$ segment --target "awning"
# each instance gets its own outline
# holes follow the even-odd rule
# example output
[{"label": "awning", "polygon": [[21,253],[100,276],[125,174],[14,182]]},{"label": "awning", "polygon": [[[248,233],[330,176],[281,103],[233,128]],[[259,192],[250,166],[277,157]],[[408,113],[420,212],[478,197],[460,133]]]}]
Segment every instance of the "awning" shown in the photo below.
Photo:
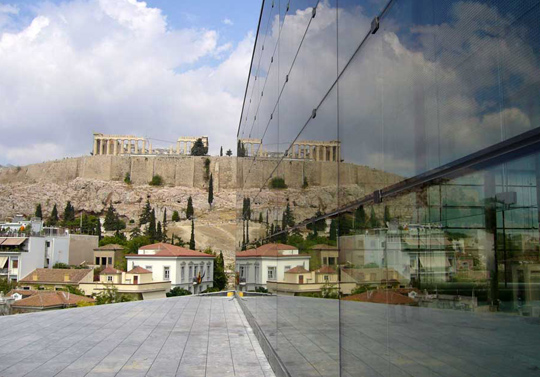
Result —
[{"label": "awning", "polygon": [[0,256],[0,269],[2,269],[6,268],[6,264],[8,260],[8,257],[4,256]]},{"label": "awning", "polygon": [[7,239],[4,237],[0,237],[0,245]]},{"label": "awning", "polygon": [[5,246],[18,246],[24,243],[27,239],[26,237],[9,237],[0,245]]},{"label": "awning", "polygon": [[428,270],[433,269],[440,269],[445,270],[446,264],[446,259],[444,255],[439,255],[441,256],[420,256],[420,262],[423,268]]}]

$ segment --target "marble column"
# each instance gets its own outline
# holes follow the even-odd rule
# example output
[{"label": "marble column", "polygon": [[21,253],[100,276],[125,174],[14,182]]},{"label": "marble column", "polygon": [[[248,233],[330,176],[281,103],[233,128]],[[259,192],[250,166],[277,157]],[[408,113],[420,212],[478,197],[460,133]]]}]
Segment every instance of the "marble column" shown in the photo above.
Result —
[{"label": "marble column", "polygon": [[143,140],[142,143],[142,154],[146,154],[146,140]]},{"label": "marble column", "polygon": [[96,155],[97,153],[97,141],[98,140],[94,139],[93,151],[93,155]]},{"label": "marble column", "polygon": [[118,140],[114,139],[113,142],[113,155],[117,155],[118,151]]},{"label": "marble column", "polygon": [[152,154],[152,144],[153,143],[149,142],[149,154]]},{"label": "marble column", "polygon": [[138,154],[139,152],[139,140],[134,140],[135,146],[135,154]]},{"label": "marble column", "polygon": [[329,160],[333,162],[334,160],[335,162],[334,157],[334,147],[332,146],[330,146],[330,156]]},{"label": "marble column", "polygon": [[181,142],[177,141],[176,148],[176,154],[179,155],[180,155],[180,143]]}]

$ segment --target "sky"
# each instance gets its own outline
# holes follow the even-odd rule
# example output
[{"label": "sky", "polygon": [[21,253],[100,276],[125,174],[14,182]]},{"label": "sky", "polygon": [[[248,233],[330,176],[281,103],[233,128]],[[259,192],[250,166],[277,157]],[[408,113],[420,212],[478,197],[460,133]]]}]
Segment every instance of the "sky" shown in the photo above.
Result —
[{"label": "sky", "polygon": [[143,136],[152,139],[153,147],[168,147],[180,136],[209,136],[210,154],[218,154],[220,147],[235,150],[237,130],[260,10],[261,2],[254,0],[149,0],[145,2],[136,0],[0,0],[0,136],[0,165],[22,165],[74,156],[88,155],[91,151],[94,132]]}]

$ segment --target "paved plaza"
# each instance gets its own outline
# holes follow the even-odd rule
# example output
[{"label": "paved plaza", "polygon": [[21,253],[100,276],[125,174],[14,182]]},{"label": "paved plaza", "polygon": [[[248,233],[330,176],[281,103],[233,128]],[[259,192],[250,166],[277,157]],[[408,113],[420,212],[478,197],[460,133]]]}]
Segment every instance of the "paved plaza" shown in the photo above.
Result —
[{"label": "paved plaza", "polygon": [[221,297],[203,297],[185,296],[172,298],[79,308],[0,317],[0,376],[70,376],[220,376],[270,377],[274,375],[236,299]]},{"label": "paved plaza", "polygon": [[341,376],[384,376],[399,377],[444,376],[448,377],[463,376],[540,376],[540,319],[497,313],[469,313],[457,311],[310,298],[283,296],[262,297],[248,297],[243,299],[267,338],[292,376],[296,377],[327,376],[339,376],[339,359],[342,365]]}]

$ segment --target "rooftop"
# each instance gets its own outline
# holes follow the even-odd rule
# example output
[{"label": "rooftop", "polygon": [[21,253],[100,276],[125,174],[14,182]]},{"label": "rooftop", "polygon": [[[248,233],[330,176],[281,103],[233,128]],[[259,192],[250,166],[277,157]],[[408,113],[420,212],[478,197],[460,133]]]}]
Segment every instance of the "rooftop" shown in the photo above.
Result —
[{"label": "rooftop", "polygon": [[152,272],[146,269],[139,266],[136,266],[131,270],[126,273],[135,274],[146,274],[150,273],[151,274]]},{"label": "rooftop", "polygon": [[53,283],[57,284],[61,283],[66,284],[77,284],[82,280],[89,274],[93,274],[93,270],[89,269],[54,269],[40,268],[33,271],[24,278],[19,281],[22,283]]},{"label": "rooftop", "polygon": [[108,245],[101,246],[93,250],[100,251],[108,251],[123,250],[125,247],[121,245],[117,244],[106,244]]},{"label": "rooftop", "polygon": [[309,273],[308,269],[307,271],[303,266],[297,266],[295,267],[290,269],[284,272],[287,273]]},{"label": "rooftop", "polygon": [[139,247],[139,251],[156,251],[155,254],[127,254],[128,257],[142,256],[147,257],[201,257],[214,258],[214,256],[209,254],[204,253],[196,250],[192,250],[177,246],[165,243],[157,243],[155,244],[147,245],[140,248]]},{"label": "rooftop", "polygon": [[14,302],[12,305],[13,308],[47,308],[71,306],[76,306],[78,302],[84,301],[85,302],[94,302],[94,299],[83,296],[77,295],[62,291],[34,291],[35,293],[27,297]]},{"label": "rooftop", "polygon": [[109,266],[104,269],[104,270],[100,272],[100,275],[120,274],[122,274],[123,271]]},{"label": "rooftop", "polygon": [[235,376],[270,377],[274,375],[262,350],[237,301],[224,297],[208,297],[185,296],[170,298],[77,308],[0,317],[0,343],[10,346],[0,348],[0,376],[20,375],[46,377],[51,376],[65,377],[90,375],[125,376]]},{"label": "rooftop", "polygon": [[286,251],[296,251],[299,249],[294,246],[277,243],[263,245],[257,248],[239,252],[235,253],[237,258],[246,257],[286,257],[311,256],[308,254],[293,254],[283,253]]}]

